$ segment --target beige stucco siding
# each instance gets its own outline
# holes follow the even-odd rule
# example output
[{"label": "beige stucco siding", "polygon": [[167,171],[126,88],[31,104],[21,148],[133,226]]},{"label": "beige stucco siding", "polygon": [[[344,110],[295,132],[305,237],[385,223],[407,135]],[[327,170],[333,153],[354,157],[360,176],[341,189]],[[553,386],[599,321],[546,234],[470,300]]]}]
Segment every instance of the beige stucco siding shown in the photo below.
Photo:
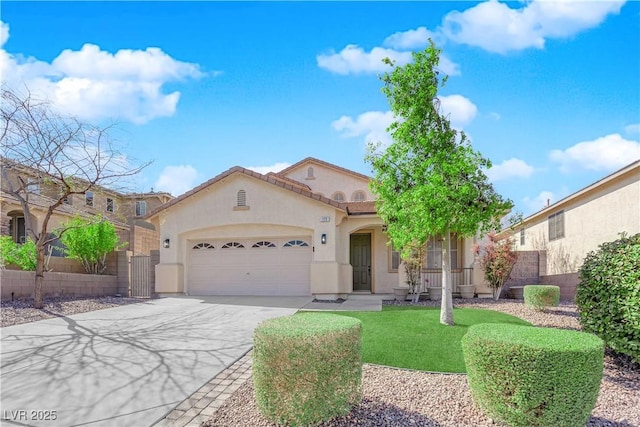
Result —
[{"label": "beige stucco siding", "polygon": [[[325,166],[309,163],[290,171],[286,175],[287,177],[310,186],[312,192],[321,194],[331,199],[335,192],[342,192],[345,197],[345,201],[352,201],[352,198],[356,191],[362,191],[365,195],[365,200],[375,200],[368,187],[368,180],[360,178],[358,176],[342,173]],[[313,167],[313,178],[308,177],[308,168]]]},{"label": "beige stucco siding", "polygon": [[[322,281],[311,278],[312,292],[317,293],[327,288],[330,292],[335,292],[338,287],[338,276],[335,257],[336,229],[336,209],[330,206],[254,178],[241,174],[235,174],[188,198],[159,214],[158,221],[161,227],[161,240],[169,239],[171,243],[170,248],[161,249],[160,265],[182,266],[183,272],[173,292],[188,292],[189,262],[188,263],[189,243],[197,239],[250,238],[262,239],[267,237],[308,236],[309,242],[313,249],[311,262],[321,266],[311,270],[324,279]],[[237,196],[240,189],[246,192],[246,208],[237,208]],[[164,289],[172,287],[159,278],[160,286]],[[327,243],[323,245],[320,241],[322,233],[327,235]],[[169,273],[169,277],[175,277],[176,273]]]},{"label": "beige stucco siding", "polygon": [[[620,233],[635,234],[640,232],[640,179],[637,175],[631,174],[611,182],[549,210],[535,220],[525,224],[525,245],[520,245],[520,234],[516,232],[515,236],[519,250],[547,249],[547,274],[557,274],[577,271],[588,252],[597,249],[600,244],[618,239]],[[548,216],[564,210],[564,237],[549,242],[549,230]]]}]

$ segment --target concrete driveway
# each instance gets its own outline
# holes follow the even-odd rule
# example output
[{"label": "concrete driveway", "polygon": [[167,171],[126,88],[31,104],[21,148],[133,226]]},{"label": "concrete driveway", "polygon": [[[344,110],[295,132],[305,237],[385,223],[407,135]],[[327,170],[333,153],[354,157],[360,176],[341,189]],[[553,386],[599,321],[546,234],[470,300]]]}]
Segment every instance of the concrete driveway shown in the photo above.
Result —
[{"label": "concrete driveway", "polygon": [[144,427],[151,425],[206,382],[248,351],[252,345],[252,334],[256,325],[264,319],[290,314],[310,302],[311,298],[169,298],[9,327],[1,329],[0,411],[3,425]]}]

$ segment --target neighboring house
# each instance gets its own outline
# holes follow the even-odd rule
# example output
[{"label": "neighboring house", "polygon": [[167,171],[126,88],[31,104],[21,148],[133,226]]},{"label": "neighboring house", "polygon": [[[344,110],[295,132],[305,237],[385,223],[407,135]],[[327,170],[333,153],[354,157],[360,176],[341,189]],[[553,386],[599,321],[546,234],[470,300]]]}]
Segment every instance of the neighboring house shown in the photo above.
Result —
[{"label": "neighboring house", "polygon": [[[369,177],[314,158],[307,158],[277,173],[262,174],[236,166],[152,211],[147,219],[159,229],[161,242],[160,262],[156,267],[155,291],[160,294],[221,295],[313,295],[319,298],[345,297],[355,292],[376,293],[392,293],[402,279],[399,254],[390,248],[383,223],[376,213],[374,198],[368,187]],[[455,275],[458,280],[470,280],[470,268],[462,269],[473,262],[472,241],[454,241],[454,261]],[[431,239],[427,249],[426,272],[431,284],[439,281],[442,251],[438,239]]]},{"label": "neighboring house", "polygon": [[597,249],[600,244],[618,239],[623,232],[632,235],[640,232],[640,159],[624,167],[619,170],[524,219],[521,225],[514,230],[504,230],[501,235],[514,234],[517,249],[521,251],[546,251],[546,266],[541,266],[540,275],[552,275],[576,272],[589,252]]},{"label": "neighboring house", "polygon": [[[173,198],[171,195],[163,192],[135,193],[122,193],[97,186],[83,194],[73,194],[60,206],[55,211],[48,225],[48,231],[52,232],[63,223],[75,216],[88,217],[99,214],[113,223],[122,240],[128,243],[127,249],[137,254],[148,254],[150,250],[158,249],[159,245],[158,233],[151,225],[142,220],[147,213]],[[61,189],[54,179],[28,167],[10,162],[5,159],[2,166],[6,172],[5,176],[15,184],[18,176],[33,181],[29,188],[29,201],[33,228],[38,230],[53,198],[58,199]],[[26,240],[25,215],[19,200],[8,192],[8,184],[3,177],[0,189],[0,235],[10,235],[18,244]],[[53,254],[60,255],[60,251]]]}]

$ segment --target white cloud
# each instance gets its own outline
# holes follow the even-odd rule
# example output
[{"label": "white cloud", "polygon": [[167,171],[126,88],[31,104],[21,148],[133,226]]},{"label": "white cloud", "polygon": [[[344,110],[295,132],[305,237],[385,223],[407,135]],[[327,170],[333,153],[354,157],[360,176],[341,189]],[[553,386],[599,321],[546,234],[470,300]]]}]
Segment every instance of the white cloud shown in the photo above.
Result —
[{"label": "white cloud", "polygon": [[451,12],[444,17],[442,25],[439,29],[447,38],[456,42],[479,47],[491,52],[502,53],[529,48],[543,49],[546,39],[570,37],[582,31],[596,27],[605,20],[608,15],[618,13],[625,1],[536,1],[526,2],[523,7],[516,9],[494,0],[490,0],[479,4],[462,12],[456,11]]},{"label": "white cloud", "polygon": [[394,49],[407,50],[424,47],[429,44],[429,39],[434,40],[438,35],[432,32],[425,27],[419,27],[414,30],[409,30],[402,32],[397,32],[388,37],[384,40],[383,45]]},{"label": "white cloud", "polygon": [[196,169],[190,165],[181,165],[177,166],[168,166],[164,168],[160,176],[154,186],[156,190],[169,192],[171,194],[175,196],[180,195],[195,187],[198,174]]},{"label": "white cloud", "polygon": [[626,134],[631,136],[636,135],[640,135],[640,124],[633,124],[625,126],[624,130]]},{"label": "white cloud", "polygon": [[399,52],[395,50],[378,47],[373,48],[370,52],[365,52],[364,49],[356,45],[347,45],[343,50],[338,53],[332,51],[326,54],[321,54],[317,55],[317,62],[319,67],[343,75],[349,74],[370,73],[390,71],[390,67],[381,61],[387,57],[396,62],[397,65],[404,65],[412,60],[411,52]]},{"label": "white cloud", "polygon": [[[0,49],[0,73],[6,85],[16,91],[28,87],[34,96],[48,100],[63,113],[73,115],[84,120],[118,119],[140,124],[158,117],[166,117],[174,114],[181,92],[175,91],[167,93],[162,90],[165,84],[191,78],[199,78],[205,75],[196,64],[179,61],[171,57],[158,48],[151,47],[144,50],[122,49],[114,53],[108,52],[93,44],[86,44],[79,50],[64,50],[50,63]],[[0,38],[3,45],[9,35],[8,25],[0,22]]]},{"label": "white cloud", "polygon": [[[374,47],[371,51],[367,52],[361,47],[356,45],[348,45],[341,51],[337,53],[333,50],[328,53],[317,55],[317,63],[320,68],[323,68],[335,73],[344,75],[351,74],[374,73],[379,73],[391,71],[391,67],[381,61],[385,58],[388,58],[395,62],[395,66],[402,66],[412,61],[412,55],[410,51],[402,51],[381,47]],[[446,56],[441,54],[438,68],[446,74],[451,76],[460,74],[460,67]]]},{"label": "white cloud", "polygon": [[550,158],[554,161],[558,162],[562,171],[567,173],[575,169],[584,169],[598,171],[612,171],[626,165],[635,160],[640,158],[640,142],[628,140],[624,139],[621,135],[617,133],[598,138],[592,141],[580,142],[565,150],[553,150],[550,154]]},{"label": "white cloud", "polygon": [[467,98],[461,95],[450,95],[448,96],[442,96],[438,97],[440,101],[442,112],[449,117],[450,120],[453,127],[460,129],[469,124],[475,117],[477,113],[477,107]]},{"label": "white cloud", "polygon": [[524,205],[526,208],[525,215],[539,211],[551,204],[555,203],[557,201],[556,196],[553,192],[545,190],[541,192],[536,196],[532,198],[528,197],[524,197],[523,200]]},{"label": "white cloud", "polygon": [[332,122],[332,126],[336,131],[340,132],[342,137],[349,138],[364,136],[365,143],[375,143],[380,142],[384,146],[388,146],[392,141],[391,137],[386,130],[393,121],[393,116],[391,111],[382,112],[380,111],[370,111],[359,115],[355,120],[349,116],[343,116]]},{"label": "white cloud", "polygon": [[277,162],[272,165],[266,166],[249,166],[245,168],[257,172],[261,174],[267,174],[270,172],[278,172],[292,165],[286,162]]},{"label": "white cloud", "polygon": [[521,159],[511,158],[497,165],[493,165],[486,173],[489,179],[494,182],[506,179],[515,178],[528,178],[533,174],[534,168]]}]

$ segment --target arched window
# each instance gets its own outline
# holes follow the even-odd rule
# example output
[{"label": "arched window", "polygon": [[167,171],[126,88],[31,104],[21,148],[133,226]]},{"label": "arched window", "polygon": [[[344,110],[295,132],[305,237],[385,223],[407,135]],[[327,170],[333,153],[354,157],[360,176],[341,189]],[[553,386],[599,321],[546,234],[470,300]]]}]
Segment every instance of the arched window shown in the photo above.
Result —
[{"label": "arched window", "polygon": [[357,191],[353,194],[352,199],[355,202],[361,202],[365,201],[366,197],[364,192],[362,191]]},{"label": "arched window", "polygon": [[239,190],[237,193],[237,207],[245,207],[246,205],[246,191],[244,190]]},{"label": "arched window", "polygon": [[252,248],[273,248],[277,246],[272,242],[268,241],[267,241],[260,241],[252,245]]},{"label": "arched window", "polygon": [[228,242],[222,246],[222,249],[237,248],[245,248],[243,247],[245,246],[238,242]]},{"label": "arched window", "polygon": [[195,245],[194,245],[192,249],[196,250],[207,249],[214,249],[214,247],[212,244],[208,243],[199,243]]},{"label": "arched window", "polygon": [[310,246],[306,242],[299,240],[291,240],[284,244],[284,247],[306,247]]},{"label": "arched window", "polygon": [[344,202],[345,198],[344,194],[341,192],[337,192],[333,194],[332,199],[335,201],[340,202]]}]

